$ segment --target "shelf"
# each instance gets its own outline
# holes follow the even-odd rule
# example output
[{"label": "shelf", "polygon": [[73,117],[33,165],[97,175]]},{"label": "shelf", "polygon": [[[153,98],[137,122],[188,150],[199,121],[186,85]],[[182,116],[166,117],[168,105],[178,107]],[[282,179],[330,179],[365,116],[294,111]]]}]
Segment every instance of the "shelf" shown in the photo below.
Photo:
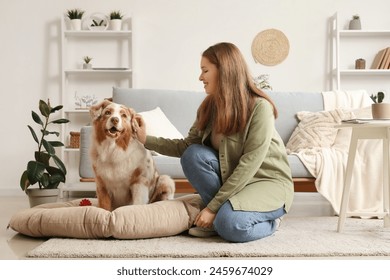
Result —
[{"label": "shelf", "polygon": [[[333,71],[332,88],[337,89],[344,88],[348,85],[354,87],[358,86],[367,90],[375,90],[379,81],[382,89],[389,83],[390,69],[370,69],[375,58],[375,54],[386,46],[390,46],[390,29],[349,30],[339,29],[340,25],[344,24],[344,20],[341,22],[337,13],[332,17],[332,43],[333,49],[331,54],[332,58],[332,67]],[[367,69],[354,69],[353,62],[359,57],[366,57],[367,63],[366,62]]]},{"label": "shelf", "polygon": [[89,109],[75,109],[71,110],[65,110],[64,113],[67,114],[72,114],[85,113],[89,113]]},{"label": "shelf", "polygon": [[350,69],[352,70],[340,70],[340,74],[345,75],[357,75],[355,76],[364,75],[390,75],[390,70],[382,69],[384,70],[378,69],[371,69],[363,70],[365,69],[358,70],[354,70]]},{"label": "shelf", "polygon": [[111,74],[109,73],[116,74],[130,74],[132,73],[132,69],[122,70],[113,69],[109,70],[102,70],[84,69],[69,69],[64,71],[66,75],[67,74]]},{"label": "shelf", "polygon": [[[78,161],[80,160],[80,148],[69,148],[70,141],[69,136],[71,131],[80,131],[82,127],[91,122],[91,118],[89,115],[89,108],[85,108],[81,109],[75,104],[76,98],[71,99],[74,94],[79,97],[78,91],[81,96],[86,95],[93,95],[97,101],[107,97],[107,92],[113,85],[124,86],[128,83],[129,88],[133,86],[133,33],[131,30],[131,19],[129,18],[123,30],[118,31],[110,30],[69,30],[67,24],[67,18],[63,17],[61,23],[61,100],[64,107],[62,114],[63,117],[71,120],[71,123],[62,128],[61,138],[67,147],[62,147],[61,152],[61,156],[68,171],[67,178],[67,182],[63,185],[61,195],[65,192],[72,191],[96,190],[95,183],[79,183]],[[93,68],[87,69],[82,69],[80,62],[80,56],[87,54],[102,60],[91,63]],[[81,105],[85,106],[84,101]]]},{"label": "shelf", "polygon": [[66,37],[114,37],[127,37],[131,36],[132,32],[133,31],[112,31],[108,30],[104,31],[93,31],[87,30],[77,31],[67,30],[69,31],[64,31],[65,38]]},{"label": "shelf", "polygon": [[390,36],[390,30],[340,30],[339,33],[340,37],[357,37],[382,36]]}]

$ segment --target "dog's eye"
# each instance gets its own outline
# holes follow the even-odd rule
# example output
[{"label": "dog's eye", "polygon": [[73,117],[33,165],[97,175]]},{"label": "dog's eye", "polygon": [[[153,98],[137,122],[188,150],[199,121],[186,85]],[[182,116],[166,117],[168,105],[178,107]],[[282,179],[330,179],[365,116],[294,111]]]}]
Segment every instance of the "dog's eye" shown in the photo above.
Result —
[{"label": "dog's eye", "polygon": [[106,111],[105,114],[107,116],[111,115],[111,111]]},{"label": "dog's eye", "polygon": [[122,118],[127,118],[127,115],[126,114],[122,114]]}]

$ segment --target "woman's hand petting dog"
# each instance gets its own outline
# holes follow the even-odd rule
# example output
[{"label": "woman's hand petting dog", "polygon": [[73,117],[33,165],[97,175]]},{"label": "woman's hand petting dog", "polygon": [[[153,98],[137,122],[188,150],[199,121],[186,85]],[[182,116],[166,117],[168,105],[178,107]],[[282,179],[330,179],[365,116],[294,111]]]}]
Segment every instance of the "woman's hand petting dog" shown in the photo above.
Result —
[{"label": "woman's hand petting dog", "polygon": [[146,135],[147,137],[146,130],[146,125],[144,120],[141,115],[137,114],[135,117],[136,122],[138,123],[138,127],[136,132],[137,138],[142,144],[145,144],[146,142]]}]

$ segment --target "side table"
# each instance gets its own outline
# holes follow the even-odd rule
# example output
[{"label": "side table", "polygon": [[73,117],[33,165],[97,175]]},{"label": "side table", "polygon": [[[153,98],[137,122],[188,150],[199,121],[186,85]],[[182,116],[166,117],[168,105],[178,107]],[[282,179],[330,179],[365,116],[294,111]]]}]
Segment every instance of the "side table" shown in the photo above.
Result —
[{"label": "side table", "polygon": [[343,123],[335,127],[340,128],[351,128],[352,130],[349,151],[346,170],[344,188],[343,187],[342,200],[339,215],[338,226],[337,231],[340,232],[343,230],[344,224],[347,216],[351,216],[351,214],[346,212],[349,201],[351,182],[357,147],[358,140],[363,139],[383,139],[383,213],[371,212],[364,212],[358,213],[362,215],[383,217],[384,221],[384,227],[390,227],[390,216],[389,211],[390,207],[389,162],[389,151],[390,129],[390,121],[372,120],[374,121],[370,121],[359,123]]}]

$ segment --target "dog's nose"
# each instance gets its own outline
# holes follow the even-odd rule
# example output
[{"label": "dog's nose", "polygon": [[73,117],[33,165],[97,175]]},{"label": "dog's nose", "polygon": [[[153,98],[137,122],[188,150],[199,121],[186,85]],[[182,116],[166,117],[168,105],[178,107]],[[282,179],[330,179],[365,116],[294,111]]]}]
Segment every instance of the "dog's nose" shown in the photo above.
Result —
[{"label": "dog's nose", "polygon": [[116,117],[112,117],[111,120],[112,124],[116,125],[117,123],[118,125],[119,120],[120,119]]}]

